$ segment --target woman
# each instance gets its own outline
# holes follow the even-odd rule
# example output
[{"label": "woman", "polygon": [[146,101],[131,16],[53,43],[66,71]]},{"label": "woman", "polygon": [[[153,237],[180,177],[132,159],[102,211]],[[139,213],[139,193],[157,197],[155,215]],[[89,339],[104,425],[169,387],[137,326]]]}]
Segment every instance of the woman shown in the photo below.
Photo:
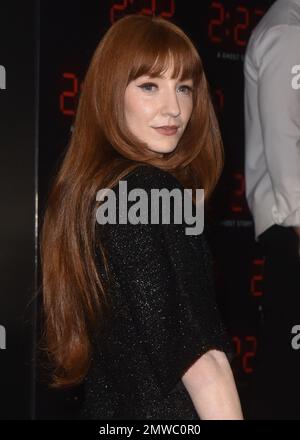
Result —
[{"label": "woman", "polygon": [[[193,44],[179,27],[161,18],[132,15],[119,19],[107,32],[95,51],[83,84],[70,144],[49,196],[42,229],[41,246],[45,324],[44,337],[47,352],[54,366],[52,387],[67,387],[83,383],[85,390],[81,418],[101,419],[243,419],[233,376],[226,355],[231,351],[214,300],[210,253],[203,234],[189,235],[185,233],[186,224],[150,224],[123,222],[100,224],[97,219],[99,189],[108,188],[114,190],[118,220],[120,181],[126,182],[128,192],[137,188],[149,197],[152,189],[178,190],[204,188],[206,201],[218,180],[223,165],[222,144],[201,61]],[[178,206],[171,206],[171,218]],[[174,130],[161,127],[176,126]]]}]

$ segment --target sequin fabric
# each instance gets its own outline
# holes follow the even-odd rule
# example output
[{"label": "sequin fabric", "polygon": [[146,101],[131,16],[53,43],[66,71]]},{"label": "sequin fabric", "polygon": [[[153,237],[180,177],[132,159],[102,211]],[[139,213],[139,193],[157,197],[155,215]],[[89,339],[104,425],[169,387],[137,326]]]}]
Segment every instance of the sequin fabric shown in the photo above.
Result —
[{"label": "sequin fabric", "polygon": [[[99,225],[96,221],[96,237],[101,238],[108,256],[111,279],[109,293],[113,303],[112,313],[104,330],[95,339],[94,351],[91,366],[84,382],[84,398],[79,418],[103,420],[115,419],[200,420],[191,399],[181,380],[183,373],[203,354],[211,348],[222,350],[232,357],[232,346],[222,322],[215,300],[213,283],[212,258],[204,233],[189,236],[185,232],[186,223],[156,224],[113,224]],[[178,188],[183,191],[182,185],[169,173],[150,165],[141,165],[121,179],[127,182],[127,192],[136,188],[143,188],[149,197],[150,209],[151,189]],[[103,277],[107,280],[100,251],[96,259],[97,267]],[[114,188],[117,203],[119,185]],[[171,220],[175,205],[171,206]]]}]

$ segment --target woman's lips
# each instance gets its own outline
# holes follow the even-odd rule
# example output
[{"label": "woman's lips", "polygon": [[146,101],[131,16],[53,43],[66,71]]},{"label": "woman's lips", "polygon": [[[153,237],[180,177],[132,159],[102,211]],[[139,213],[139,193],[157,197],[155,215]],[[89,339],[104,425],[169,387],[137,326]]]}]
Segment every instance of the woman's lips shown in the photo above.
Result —
[{"label": "woman's lips", "polygon": [[160,133],[164,135],[169,136],[173,135],[177,133],[178,128],[172,128],[162,127],[158,127],[160,128],[155,128],[155,130],[156,130]]}]

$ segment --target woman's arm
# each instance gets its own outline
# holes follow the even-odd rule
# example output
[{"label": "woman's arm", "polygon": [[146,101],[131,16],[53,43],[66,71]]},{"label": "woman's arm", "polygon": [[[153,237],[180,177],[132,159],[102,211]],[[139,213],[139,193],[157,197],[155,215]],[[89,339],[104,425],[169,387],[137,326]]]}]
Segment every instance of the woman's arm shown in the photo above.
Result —
[{"label": "woman's arm", "polygon": [[217,350],[209,350],[198,359],[185,373],[182,377],[182,381],[188,392],[192,400],[200,419],[215,420],[243,420],[243,416],[239,399],[234,379],[231,368],[225,353]]},{"label": "woman's arm", "polygon": [[293,227],[297,235],[298,239],[298,254],[300,258],[300,226],[296,226],[298,227]]},{"label": "woman's arm", "polygon": [[294,226],[294,229],[296,233],[300,240],[300,226],[296,226],[295,228]]}]

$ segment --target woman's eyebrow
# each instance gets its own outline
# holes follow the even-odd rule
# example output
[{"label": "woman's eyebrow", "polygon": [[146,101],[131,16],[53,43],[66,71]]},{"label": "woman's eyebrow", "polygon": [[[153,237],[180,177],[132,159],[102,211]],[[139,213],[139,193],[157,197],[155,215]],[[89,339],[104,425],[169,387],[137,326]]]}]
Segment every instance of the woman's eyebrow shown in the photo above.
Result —
[{"label": "woman's eyebrow", "polygon": [[[165,76],[160,74],[156,75],[144,74],[143,76],[142,74],[140,78],[144,78],[142,77],[153,79],[157,78],[160,79],[168,79]],[[177,82],[179,82],[192,81],[193,83],[193,78],[186,78],[184,79],[178,79]]]}]

